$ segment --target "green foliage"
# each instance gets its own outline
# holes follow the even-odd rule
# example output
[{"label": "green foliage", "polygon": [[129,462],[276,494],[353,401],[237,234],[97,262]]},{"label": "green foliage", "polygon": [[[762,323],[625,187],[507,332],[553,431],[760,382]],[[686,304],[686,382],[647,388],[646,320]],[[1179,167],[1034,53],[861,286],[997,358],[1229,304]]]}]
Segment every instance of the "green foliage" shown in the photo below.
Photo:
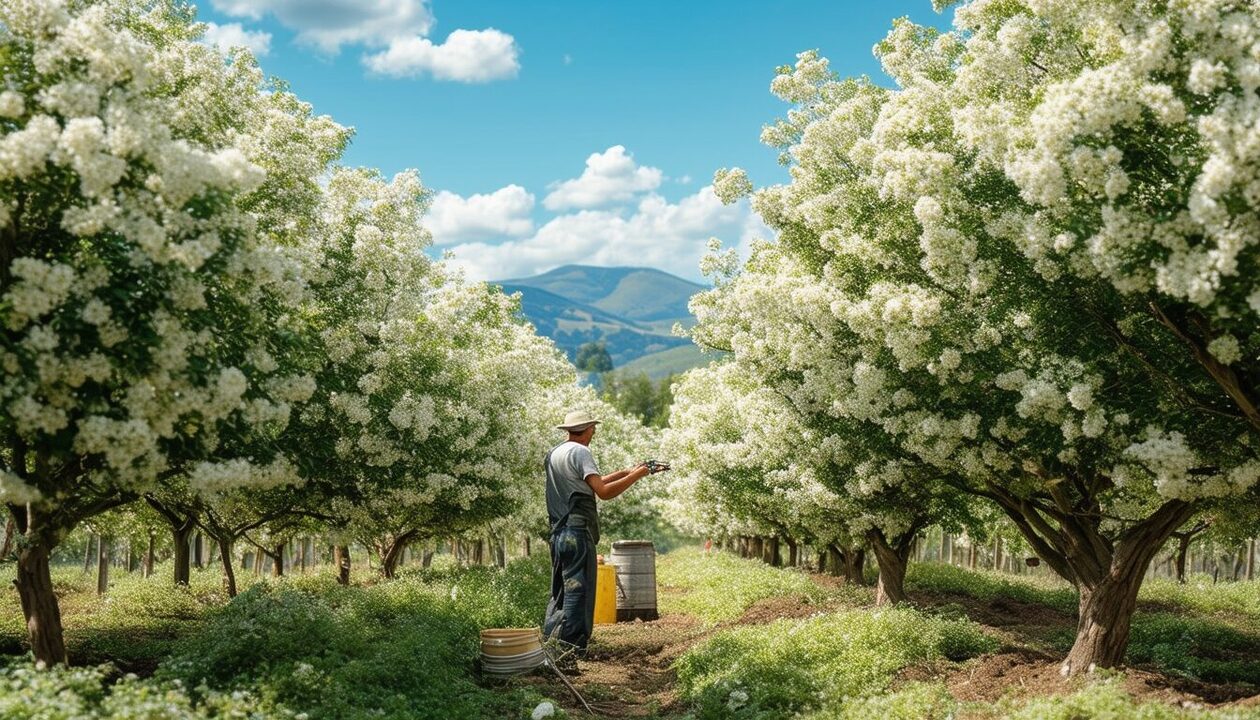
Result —
[{"label": "green foliage", "polygon": [[[820,587],[804,573],[796,570],[772,567],[759,561],[742,559],[730,553],[716,552],[709,556],[693,550],[680,550],[661,557],[657,565],[658,580],[662,585],[688,591],[684,594],[664,593],[660,598],[660,606],[663,612],[681,612],[690,614],[710,624],[736,619],[758,601],[772,597],[796,596],[816,605],[828,599],[839,599],[835,594]],[[869,591],[854,589],[865,601],[870,602]]]},{"label": "green foliage", "polygon": [[1139,601],[1212,615],[1232,616],[1260,623],[1260,581],[1218,583],[1198,582],[1192,577],[1184,584],[1165,578],[1150,579],[1144,582],[1139,594]]},{"label": "green foliage", "polygon": [[[1133,618],[1129,645],[1124,659],[1128,665],[1153,666],[1160,671],[1212,683],[1243,683],[1260,688],[1260,635],[1237,628],[1217,620],[1164,613],[1144,613],[1139,611]],[[1074,635],[1071,629],[1065,628],[1054,633],[1050,640],[1058,649],[1066,651],[1072,644]]]},{"label": "green foliage", "polygon": [[1012,720],[1109,720],[1121,718],[1136,720],[1240,720],[1260,718],[1260,710],[1253,708],[1222,709],[1218,710],[1194,709],[1181,709],[1154,702],[1138,703],[1123,691],[1115,681],[1102,681],[1069,695],[1034,699],[1005,715]]},{"label": "green foliage", "polygon": [[[481,628],[538,625],[548,594],[550,563],[542,554],[512,562],[506,569],[442,567],[404,573],[398,579],[364,587],[341,587],[329,573],[256,582],[227,604],[211,589],[211,572],[195,573],[191,589],[172,587],[166,574],[149,580],[122,576],[102,601],[87,590],[70,605],[85,611],[66,618],[70,633],[92,649],[92,657],[116,657],[129,662],[144,653],[156,666],[153,677],[116,682],[117,668],[107,667],[36,673],[25,661],[0,672],[0,718],[130,718],[307,717],[311,720],[353,718],[519,718],[541,699],[531,689],[484,689],[477,684],[473,670]],[[69,580],[83,574],[77,569],[60,569],[56,575]],[[155,714],[160,703],[169,705],[169,714]],[[125,647],[127,641],[140,641],[133,650]]]},{"label": "green foliage", "polygon": [[1132,665],[1152,664],[1167,672],[1184,675],[1207,682],[1244,683],[1260,688],[1260,633],[1245,632],[1215,620],[1163,613],[1148,614],[1140,612],[1134,617],[1126,661]]},{"label": "green foliage", "polygon": [[671,375],[654,382],[644,371],[633,375],[623,371],[606,376],[603,381],[602,398],[624,413],[638,417],[644,425],[661,428],[667,427],[669,419],[669,410],[673,400],[671,385],[676,379]]},{"label": "green foliage", "polygon": [[613,367],[612,360],[604,343],[600,341],[587,343],[581,346],[577,351],[574,363],[578,370],[589,372],[602,373],[611,371]]},{"label": "green foliage", "polygon": [[0,666],[0,720],[25,720],[32,717],[47,720],[135,720],[146,718],[167,720],[262,719],[301,718],[291,711],[248,692],[205,691],[198,700],[180,684],[145,680],[129,675],[120,682],[109,684],[112,667],[105,665],[99,667],[38,669],[26,664]]},{"label": "green foliage", "polygon": [[895,692],[882,695],[854,698],[844,703],[838,709],[834,708],[805,716],[805,720],[868,720],[875,717],[884,720],[951,720],[955,715],[957,704],[944,684],[912,682]]},{"label": "green foliage", "polygon": [[1078,597],[1075,590],[1057,577],[1047,576],[1016,576],[990,571],[973,571],[945,564],[931,563],[912,563],[907,570],[906,585],[908,589],[939,594],[959,594],[985,600],[1008,599],[1044,605],[1066,613],[1076,613],[1078,605]]},{"label": "green foliage", "polygon": [[[782,620],[763,626],[724,630],[682,656],[677,664],[681,696],[694,704],[697,718],[777,718],[812,709],[840,713],[853,698],[872,697],[887,690],[897,672],[910,665],[946,659],[962,660],[995,649],[998,644],[973,623],[930,616],[908,608],[875,610],[852,610],[817,616],[804,620]],[[924,698],[899,698],[908,705],[922,704]]]}]

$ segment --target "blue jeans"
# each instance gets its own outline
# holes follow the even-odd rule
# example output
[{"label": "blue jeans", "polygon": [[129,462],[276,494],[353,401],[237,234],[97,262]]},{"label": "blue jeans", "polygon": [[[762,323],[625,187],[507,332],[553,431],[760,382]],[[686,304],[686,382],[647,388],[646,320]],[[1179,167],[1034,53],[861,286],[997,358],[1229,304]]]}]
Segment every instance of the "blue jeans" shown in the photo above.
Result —
[{"label": "blue jeans", "polygon": [[597,558],[591,536],[585,528],[562,527],[556,530],[551,537],[552,579],[550,600],[548,604],[543,629],[544,636],[553,637],[585,649],[592,633],[595,601],[595,585],[597,574]]}]

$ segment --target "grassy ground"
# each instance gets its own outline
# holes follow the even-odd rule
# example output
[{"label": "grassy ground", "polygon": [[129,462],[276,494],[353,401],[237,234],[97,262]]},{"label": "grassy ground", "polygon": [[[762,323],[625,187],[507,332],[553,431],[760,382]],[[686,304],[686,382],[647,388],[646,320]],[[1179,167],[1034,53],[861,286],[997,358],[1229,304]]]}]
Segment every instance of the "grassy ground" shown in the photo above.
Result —
[{"label": "grassy ground", "polygon": [[[601,717],[778,719],[783,718],[1040,718],[1084,720],[1111,718],[1260,718],[1260,583],[1148,583],[1142,591],[1125,672],[1067,680],[1057,674],[1057,660],[1071,643],[1076,600],[1070,588],[1050,578],[975,572],[933,564],[913,564],[906,582],[914,607],[874,609],[871,589],[727,555],[680,550],[658,558],[660,621],[599,626],[576,686]],[[0,718],[61,718],[527,718],[544,699],[559,706],[554,717],[586,715],[558,680],[540,674],[504,683],[479,682],[474,670],[478,628],[537,624],[546,598],[550,569],[541,553],[500,570],[441,566],[384,583],[363,574],[351,588],[338,587],[329,575],[313,574],[274,581],[243,577],[250,586],[228,604],[214,571],[195,572],[190,588],[171,588],[164,572],[148,580],[120,575],[104,600],[94,594],[94,578],[70,567],[55,574],[74,669],[37,673],[23,657],[23,630],[15,592],[0,591],[0,677]]]},{"label": "grassy ground", "polygon": [[[212,572],[196,573],[190,588],[175,588],[162,574],[149,580],[119,577],[104,600],[94,596],[94,580],[67,568],[56,573],[72,662],[81,666],[69,671],[34,672],[28,661],[15,657],[0,665],[0,718],[273,718],[525,718],[543,697],[530,687],[482,687],[473,673],[479,628],[536,625],[545,604],[550,575],[546,558],[539,556],[513,563],[507,571],[472,568],[407,572],[395,581],[340,587],[329,573],[255,582],[228,604]],[[20,650],[23,635],[14,592],[3,593],[0,645],[11,651]]]},{"label": "grassy ground", "polygon": [[[1143,592],[1126,671],[1066,680],[1058,674],[1058,661],[1072,641],[1076,600],[1071,588],[1053,578],[976,572],[934,564],[913,564],[907,584],[916,608],[874,609],[871,588],[849,588],[836,580],[720,554],[709,557],[685,549],[658,559],[660,621],[598,628],[579,686],[601,716],[661,718],[848,719],[1042,718],[1074,720],[1194,718],[1215,720],[1260,718],[1260,628],[1252,619],[1260,608],[1255,593],[1260,583],[1221,585],[1155,583]],[[537,680],[575,714],[580,710],[558,684]]]}]

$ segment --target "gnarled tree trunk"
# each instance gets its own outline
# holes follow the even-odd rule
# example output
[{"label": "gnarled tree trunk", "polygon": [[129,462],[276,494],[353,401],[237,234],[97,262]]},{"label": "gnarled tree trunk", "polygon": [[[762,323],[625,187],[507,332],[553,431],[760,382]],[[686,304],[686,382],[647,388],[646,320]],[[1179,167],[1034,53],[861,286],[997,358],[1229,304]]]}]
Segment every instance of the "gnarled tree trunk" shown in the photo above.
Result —
[{"label": "gnarled tree trunk", "polygon": [[37,541],[21,547],[18,553],[15,583],[18,592],[26,623],[33,654],[36,660],[49,665],[67,663],[59,605],[52,586],[49,563],[50,548]]},{"label": "gnarled tree trunk", "polygon": [[1063,674],[1067,675],[1114,667],[1122,663],[1127,648],[1136,600],[1146,569],[1162,542],[1154,539],[1157,528],[1153,528],[1118,542],[1107,574],[1096,582],[1084,581],[1078,584],[1079,598],[1079,612],[1077,634],[1073,645],[1062,667]]},{"label": "gnarled tree trunk", "polygon": [[915,536],[918,530],[917,524],[909,531],[889,540],[880,529],[868,530],[867,536],[878,562],[879,572],[876,590],[876,605],[884,605],[907,602],[908,598],[904,588],[904,580],[910,555],[913,549]]},{"label": "gnarled tree trunk", "polygon": [[[387,578],[394,578],[398,564],[401,559],[403,551],[412,540],[418,535],[417,531],[411,530],[397,536],[390,542],[381,546],[380,551],[382,562],[381,572]],[[478,551],[482,546],[482,541],[478,541]],[[478,557],[476,561],[479,565],[482,559]]]},{"label": "gnarled tree trunk", "polygon": [[[1055,572],[1075,585],[1079,593],[1079,614],[1076,638],[1060,670],[1065,676],[1120,665],[1126,652],[1137,594],[1151,560],[1171,535],[1193,515],[1196,508],[1183,500],[1168,500],[1141,521],[1134,523],[1113,539],[1102,532],[1102,517],[1089,502],[1073,502],[1061,485],[1049,485],[1052,505],[1037,505],[1034,501],[1016,496],[1004,489],[990,484],[988,497],[995,500],[1029,542],[1034,552]],[[1081,487],[1089,485],[1084,478],[1068,478]]]}]

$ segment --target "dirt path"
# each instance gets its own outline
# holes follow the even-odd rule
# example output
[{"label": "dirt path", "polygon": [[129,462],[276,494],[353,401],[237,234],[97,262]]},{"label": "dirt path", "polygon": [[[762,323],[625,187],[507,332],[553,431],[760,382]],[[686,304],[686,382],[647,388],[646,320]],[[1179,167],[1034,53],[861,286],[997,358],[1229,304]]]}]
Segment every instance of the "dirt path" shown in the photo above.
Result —
[{"label": "dirt path", "polygon": [[[732,626],[764,624],[782,618],[799,618],[835,608],[813,604],[797,597],[774,597],[754,604],[738,619],[711,627],[686,614],[665,612],[658,621],[596,626],[587,658],[580,662],[580,674],[570,679],[600,718],[675,718],[685,715],[687,708],[678,696],[677,675],[672,666],[681,655],[713,633]],[[1068,694],[1082,687],[1084,680],[1060,677],[1057,653],[1047,649],[1046,637],[1054,631],[1074,626],[1073,617],[1046,607],[1002,598],[987,601],[959,595],[912,593],[912,601],[922,609],[959,610],[1003,642],[1001,650],[960,664],[944,661],[903,669],[893,687],[909,681],[943,681],[955,698],[967,705],[960,718],[992,718],[985,710],[1004,697],[1026,698]],[[1124,689],[1141,701],[1155,701],[1174,706],[1191,707],[1233,702],[1242,705],[1260,702],[1260,696],[1238,702],[1248,694],[1235,687],[1200,683],[1141,668],[1130,668],[1125,671]],[[538,687],[575,718],[589,717],[583,707],[554,676],[536,675],[519,680]],[[815,580],[826,587],[833,579],[819,575]],[[662,587],[662,598],[679,590]]]}]

